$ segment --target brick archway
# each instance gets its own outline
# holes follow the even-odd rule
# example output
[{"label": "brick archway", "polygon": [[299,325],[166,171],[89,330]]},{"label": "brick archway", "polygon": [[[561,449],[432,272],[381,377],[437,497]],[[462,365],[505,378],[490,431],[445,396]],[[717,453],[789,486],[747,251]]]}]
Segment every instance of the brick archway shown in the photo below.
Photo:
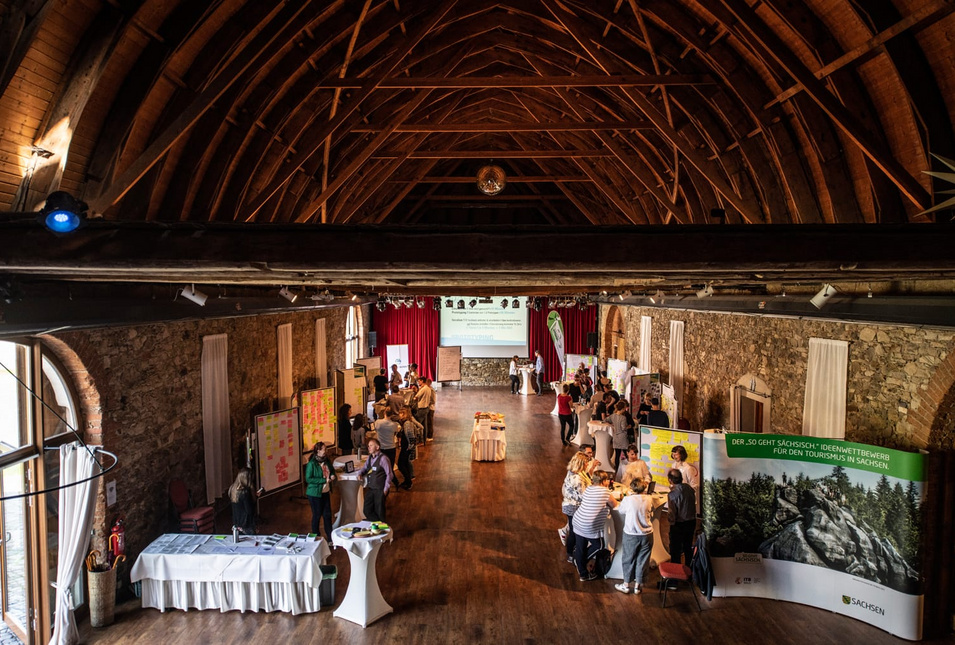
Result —
[{"label": "brick archway", "polygon": [[955,397],[955,349],[938,365],[927,387],[922,390],[908,414],[913,446],[917,448],[950,450],[955,448]]},{"label": "brick archway", "polygon": [[625,359],[626,355],[626,336],[624,332],[624,324],[622,312],[619,307],[613,305],[608,308],[602,335],[600,356],[606,358]]}]

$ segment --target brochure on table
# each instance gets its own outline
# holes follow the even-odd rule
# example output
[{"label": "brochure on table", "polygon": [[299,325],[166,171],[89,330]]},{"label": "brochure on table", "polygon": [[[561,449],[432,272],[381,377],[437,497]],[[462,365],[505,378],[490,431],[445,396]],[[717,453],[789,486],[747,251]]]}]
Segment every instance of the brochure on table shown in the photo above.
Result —
[{"label": "brochure on table", "polygon": [[319,441],[334,445],[337,425],[337,412],[335,388],[330,387],[312,390],[305,390],[300,393],[300,404],[302,415],[302,444],[305,451],[309,450]]},{"label": "brochure on table", "polygon": [[289,409],[255,416],[255,421],[259,484],[267,493],[298,482],[300,478],[301,448],[301,438],[299,422],[299,408]]},{"label": "brochure on table", "polygon": [[794,435],[752,434],[721,434],[709,432],[704,435],[704,459],[706,463],[704,529],[707,536],[709,553],[718,583],[713,595],[762,597],[801,603],[849,616],[905,639],[921,639],[923,597],[918,549],[922,526],[922,508],[925,490],[925,457],[920,454],[836,440]]}]

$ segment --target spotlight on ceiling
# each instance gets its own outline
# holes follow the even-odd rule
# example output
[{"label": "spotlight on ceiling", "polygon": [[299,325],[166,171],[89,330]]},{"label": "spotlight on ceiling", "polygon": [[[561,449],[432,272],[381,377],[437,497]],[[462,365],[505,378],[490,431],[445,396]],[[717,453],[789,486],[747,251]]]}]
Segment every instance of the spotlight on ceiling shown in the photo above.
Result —
[{"label": "spotlight on ceiling", "polygon": [[465,303],[463,299],[459,299],[457,303],[457,310],[461,310],[465,309]]},{"label": "spotlight on ceiling", "polygon": [[433,309],[436,311],[440,310],[442,305],[441,304],[441,298],[439,297],[434,297],[433,300]]},{"label": "spotlight on ceiling", "polygon": [[476,306],[477,302],[477,300],[475,299],[471,299],[468,304],[470,308],[474,308]]},{"label": "spotlight on ceiling", "polygon": [[86,218],[87,204],[75,198],[65,191],[55,191],[48,196],[44,205],[40,212],[39,218],[49,231],[60,235],[68,234],[76,230]]},{"label": "spotlight on ceiling", "polygon": [[486,195],[493,196],[502,192],[506,185],[506,174],[503,169],[495,165],[484,165],[478,171],[476,177],[476,184],[479,191]]},{"label": "spotlight on ceiling", "polygon": [[358,297],[358,294],[351,294],[351,298],[349,298],[353,301],[357,301]]},{"label": "spotlight on ceiling", "polygon": [[714,290],[711,285],[707,285],[702,289],[697,291],[696,296],[701,299],[712,296],[714,294]]},{"label": "spotlight on ceiling", "polygon": [[446,298],[444,305],[447,308],[453,308],[454,306],[453,300],[450,298]]},{"label": "spotlight on ceiling", "polygon": [[419,309],[423,309],[425,306],[425,302],[423,298],[419,297],[415,299],[415,303]]},{"label": "spotlight on ceiling", "polygon": [[630,290],[626,290],[620,294],[619,297],[620,300],[624,300],[627,298],[631,297],[632,293]]},{"label": "spotlight on ceiling", "polygon": [[286,287],[282,287],[279,292],[279,295],[287,300],[291,303],[293,303],[298,299],[298,294],[292,292]]},{"label": "spotlight on ceiling", "polygon": [[206,294],[196,289],[194,285],[186,285],[181,290],[181,295],[188,300],[200,306],[204,306],[208,297]]},{"label": "spotlight on ceiling", "polygon": [[386,310],[387,306],[387,301],[384,299],[379,299],[376,304],[376,307],[378,311],[383,312]]},{"label": "spotlight on ceiling", "polygon": [[509,304],[508,300],[505,297],[501,302],[501,307],[504,309],[508,308]]},{"label": "spotlight on ceiling", "polygon": [[542,308],[542,302],[541,298],[537,297],[534,298],[533,306],[534,310],[539,312]]},{"label": "spotlight on ceiling", "polygon": [[662,304],[664,300],[665,295],[661,290],[657,290],[654,295],[650,296],[649,297],[650,302],[654,304]]},{"label": "spotlight on ceiling", "polygon": [[836,295],[837,291],[831,284],[826,283],[819,292],[810,299],[811,304],[818,309],[824,308],[832,296]]},{"label": "spotlight on ceiling", "polygon": [[519,308],[520,304],[519,300],[518,298],[514,298],[511,304],[511,307],[517,309],[515,308]]},{"label": "spotlight on ceiling", "polygon": [[868,284],[867,287],[868,291],[867,294],[867,298],[873,298],[873,293],[871,288],[871,284]]}]

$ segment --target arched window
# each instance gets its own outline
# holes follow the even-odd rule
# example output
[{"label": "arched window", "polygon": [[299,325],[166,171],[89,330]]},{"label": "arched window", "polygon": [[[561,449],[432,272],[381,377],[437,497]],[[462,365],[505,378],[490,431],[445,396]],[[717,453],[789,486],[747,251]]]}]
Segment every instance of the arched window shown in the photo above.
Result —
[{"label": "arched window", "polygon": [[358,306],[353,306],[348,309],[346,325],[345,342],[345,364],[347,369],[353,367],[356,360],[362,358],[361,327],[361,308]]}]

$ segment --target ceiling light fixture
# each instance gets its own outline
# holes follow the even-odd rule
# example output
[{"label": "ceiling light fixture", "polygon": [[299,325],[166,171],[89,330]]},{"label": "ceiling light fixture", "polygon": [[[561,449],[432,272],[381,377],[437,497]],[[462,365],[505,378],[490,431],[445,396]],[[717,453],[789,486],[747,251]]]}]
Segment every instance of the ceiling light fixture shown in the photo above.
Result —
[{"label": "ceiling light fixture", "polygon": [[867,284],[868,293],[867,294],[867,298],[873,298],[873,293],[871,288],[871,284]]},{"label": "ceiling light fixture", "polygon": [[433,300],[433,309],[436,311],[440,310],[442,305],[441,304],[441,298],[439,297],[434,297]]},{"label": "ceiling light fixture", "polygon": [[351,300],[353,301],[357,301],[358,297],[358,295],[356,294],[352,294],[351,296]]},{"label": "ceiling light fixture", "polygon": [[713,296],[714,294],[714,290],[712,286],[708,284],[701,289],[696,292],[696,296],[701,299]]},{"label": "ceiling light fixture", "polygon": [[810,303],[818,309],[822,309],[834,295],[838,293],[836,289],[830,284],[827,283],[823,285],[822,289],[810,299]]},{"label": "ceiling light fixture", "polygon": [[196,289],[194,284],[185,286],[181,290],[181,295],[185,298],[200,306],[204,306],[208,297],[206,294]]},{"label": "ceiling light fixture", "polygon": [[488,196],[493,196],[502,192],[506,185],[506,174],[503,169],[496,165],[491,164],[483,166],[478,170],[476,177],[476,184],[479,191]]},{"label": "ceiling light fixture", "polygon": [[419,297],[418,296],[415,300],[416,305],[419,309],[423,309],[424,308],[426,303],[425,302],[423,298]]},{"label": "ceiling light fixture", "polygon": [[287,286],[283,286],[279,291],[279,295],[289,301],[290,303],[294,303],[298,299],[298,294],[294,293],[289,290]]},{"label": "ceiling light fixture", "polygon": [[43,207],[40,212],[39,217],[46,228],[55,234],[64,235],[77,230],[86,218],[87,204],[75,198],[65,191],[55,191],[48,196]]},{"label": "ceiling light fixture", "polygon": [[376,307],[378,311],[382,312],[386,311],[387,305],[387,300],[383,299],[379,299],[376,304]]}]

